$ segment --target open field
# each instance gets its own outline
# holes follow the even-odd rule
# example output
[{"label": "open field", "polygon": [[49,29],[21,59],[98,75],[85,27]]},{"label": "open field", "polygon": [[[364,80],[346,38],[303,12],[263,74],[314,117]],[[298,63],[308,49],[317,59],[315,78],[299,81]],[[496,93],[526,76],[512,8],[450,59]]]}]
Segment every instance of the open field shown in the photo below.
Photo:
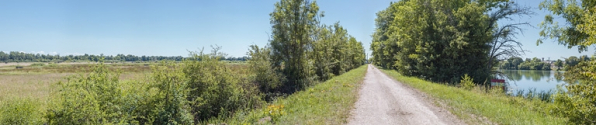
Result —
[{"label": "open field", "polygon": [[[61,81],[64,82],[68,76],[77,75],[76,73],[35,73],[33,74],[0,74],[0,96],[0,100],[7,98],[17,97],[21,97],[32,98],[38,100],[43,100],[47,98],[54,84]],[[143,72],[129,72],[121,74],[120,79],[125,80],[139,79],[144,77],[145,73]]]},{"label": "open field", "polygon": [[[54,86],[51,85],[61,81],[64,82],[70,76],[82,74],[85,74],[91,71],[94,65],[93,63],[61,63],[57,65],[47,64],[43,66],[24,66],[23,69],[15,69],[15,67],[8,65],[0,66],[0,96],[0,100],[7,98],[18,97],[23,97],[32,98],[37,100],[41,99],[42,100],[47,98],[50,91]],[[122,72],[119,80],[139,80],[150,74],[151,70],[150,64],[144,63],[138,63],[112,64],[106,63],[110,66],[110,70]],[[232,71],[242,74],[247,73],[246,66],[242,63],[230,63],[227,65],[231,65]],[[18,63],[21,65],[27,64],[31,65],[32,63]]]},{"label": "open field", "polygon": [[[7,98],[20,97],[31,98],[37,100],[43,100],[47,98],[52,88],[54,88],[53,84],[57,83],[61,81],[64,82],[70,76],[85,74],[91,71],[93,64],[87,63],[74,63],[46,64],[42,66],[25,66],[21,69],[16,69],[11,63],[7,64],[2,63],[3,66],[0,66],[0,96],[0,101]],[[126,80],[141,79],[150,72],[150,67],[143,64],[111,64],[109,69],[122,72],[121,76],[119,78],[122,80]],[[35,63],[19,63],[19,65],[29,64],[30,65]]]}]

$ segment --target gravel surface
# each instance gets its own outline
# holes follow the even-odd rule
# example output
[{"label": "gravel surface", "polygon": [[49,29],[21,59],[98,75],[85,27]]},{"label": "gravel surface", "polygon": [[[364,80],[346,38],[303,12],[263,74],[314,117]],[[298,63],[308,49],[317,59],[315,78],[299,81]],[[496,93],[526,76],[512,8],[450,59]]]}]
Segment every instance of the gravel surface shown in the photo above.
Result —
[{"label": "gravel surface", "polygon": [[458,119],[447,110],[434,106],[431,101],[433,101],[424,94],[389,77],[373,66],[369,65],[364,82],[359,91],[359,100],[356,102],[354,110],[351,111],[352,115],[348,123],[350,125],[383,125],[387,124],[410,125],[430,125],[453,124],[466,124]]}]

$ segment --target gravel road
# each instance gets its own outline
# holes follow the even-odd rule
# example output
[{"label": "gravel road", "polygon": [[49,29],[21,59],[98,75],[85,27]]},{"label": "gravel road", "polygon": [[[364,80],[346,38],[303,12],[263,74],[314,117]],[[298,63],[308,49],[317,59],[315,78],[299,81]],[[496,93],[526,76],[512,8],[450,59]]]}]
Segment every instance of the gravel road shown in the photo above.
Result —
[{"label": "gravel road", "polygon": [[426,95],[410,87],[392,79],[373,66],[369,65],[364,82],[359,91],[359,99],[355,105],[355,109],[352,110],[351,115],[352,115],[348,122],[349,125],[383,125],[387,124],[410,125],[422,125],[461,124],[466,124],[458,119],[447,110],[434,106],[429,98],[426,98]]}]

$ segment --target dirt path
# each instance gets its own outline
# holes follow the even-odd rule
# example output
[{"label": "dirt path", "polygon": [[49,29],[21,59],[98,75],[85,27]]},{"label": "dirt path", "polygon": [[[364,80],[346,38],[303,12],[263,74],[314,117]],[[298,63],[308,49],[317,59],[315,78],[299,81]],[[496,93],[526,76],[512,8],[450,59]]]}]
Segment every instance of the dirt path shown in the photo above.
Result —
[{"label": "dirt path", "polygon": [[359,92],[359,100],[356,102],[354,111],[352,109],[352,115],[348,123],[350,125],[383,125],[387,124],[412,125],[429,125],[452,124],[466,124],[458,119],[448,111],[434,106],[424,94],[392,79],[370,64],[362,87]]}]

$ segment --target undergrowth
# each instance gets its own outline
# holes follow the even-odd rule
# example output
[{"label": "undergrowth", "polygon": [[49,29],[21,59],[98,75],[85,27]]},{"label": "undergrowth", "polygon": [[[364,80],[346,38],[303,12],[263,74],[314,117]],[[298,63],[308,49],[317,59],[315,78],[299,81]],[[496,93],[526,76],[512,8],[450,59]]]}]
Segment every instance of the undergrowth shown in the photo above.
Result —
[{"label": "undergrowth", "polygon": [[326,81],[297,92],[284,98],[280,98],[268,104],[268,106],[257,109],[243,111],[235,114],[231,117],[221,117],[212,119],[202,124],[213,123],[238,124],[345,124],[352,108],[358,97],[358,89],[363,79],[367,69],[367,66],[365,65],[338,76],[332,78]]}]

